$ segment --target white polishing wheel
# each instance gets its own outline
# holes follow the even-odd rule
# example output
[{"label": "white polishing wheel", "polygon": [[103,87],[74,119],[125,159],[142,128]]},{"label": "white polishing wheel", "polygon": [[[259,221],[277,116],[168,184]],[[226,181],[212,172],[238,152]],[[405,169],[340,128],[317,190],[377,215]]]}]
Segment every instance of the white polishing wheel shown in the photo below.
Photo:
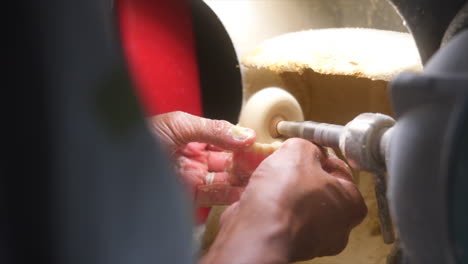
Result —
[{"label": "white polishing wheel", "polygon": [[276,127],[279,121],[303,121],[304,119],[303,113],[300,105],[296,99],[288,92],[286,90],[274,87],[270,87],[261,90],[252,95],[243,107],[239,120],[239,125],[245,127],[252,128],[256,133],[257,142],[262,143],[272,143],[278,141],[283,141],[277,133]]}]

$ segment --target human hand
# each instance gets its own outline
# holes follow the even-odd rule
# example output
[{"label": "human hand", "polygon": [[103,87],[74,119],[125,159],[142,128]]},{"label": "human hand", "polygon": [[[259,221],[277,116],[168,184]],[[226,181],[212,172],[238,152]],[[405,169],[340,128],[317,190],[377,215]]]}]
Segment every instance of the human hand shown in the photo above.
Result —
[{"label": "human hand", "polygon": [[175,164],[176,170],[197,206],[222,205],[230,204],[238,200],[243,189],[230,184],[228,171],[232,161],[232,153],[226,151],[240,151],[249,147],[255,142],[255,134],[253,130],[232,125],[228,121],[206,119],[181,112],[172,112],[154,116],[148,120],[152,131],[169,153]]},{"label": "human hand", "polygon": [[264,160],[251,176],[250,181],[240,199],[225,211],[221,219],[221,229],[215,242],[202,261],[204,263],[286,263],[290,261],[303,260],[321,256],[336,255],[345,248],[351,229],[362,221],[367,212],[362,196],[352,182],[350,170],[343,161],[322,151],[312,143],[301,139],[288,139],[281,148]]}]

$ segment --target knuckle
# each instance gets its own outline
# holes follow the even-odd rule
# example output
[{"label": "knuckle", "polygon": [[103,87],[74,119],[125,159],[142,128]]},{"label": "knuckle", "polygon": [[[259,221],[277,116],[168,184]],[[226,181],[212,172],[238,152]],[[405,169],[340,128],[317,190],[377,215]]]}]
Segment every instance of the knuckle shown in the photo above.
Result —
[{"label": "knuckle", "polygon": [[348,182],[353,182],[353,176],[351,168],[342,160],[336,157],[329,157],[324,165],[324,169],[328,170],[328,172],[335,173],[340,176],[344,179],[350,181]]},{"label": "knuckle", "polygon": [[288,146],[299,146],[304,145],[304,144],[309,141],[307,141],[303,139],[299,138],[290,138],[286,140],[283,145]]},{"label": "knuckle", "polygon": [[166,115],[169,117],[170,116],[175,119],[184,118],[187,114],[181,111],[176,111],[172,112]]},{"label": "knuckle", "polygon": [[328,256],[334,256],[340,254],[346,247],[348,243],[349,236],[349,232],[344,233],[344,234],[334,241],[333,240],[333,245],[331,246],[326,254]]},{"label": "knuckle", "polygon": [[361,198],[359,202],[358,203],[356,211],[356,219],[358,222],[359,223],[367,216],[368,210],[368,209],[362,198]]},{"label": "knuckle", "polygon": [[229,124],[227,121],[221,120],[211,120],[211,125],[209,128],[214,136],[220,136],[226,134],[226,130],[229,126]]},{"label": "knuckle", "polygon": [[180,111],[174,111],[176,112],[166,113],[168,114],[163,114],[165,119],[165,123],[170,125],[174,130],[178,130],[183,125],[181,124],[187,123],[186,121],[189,116],[187,113]]},{"label": "knuckle", "polygon": [[368,209],[360,192],[354,184],[350,182],[344,184],[348,185],[347,189],[350,195],[351,199],[349,199],[350,205],[348,208],[349,211],[348,216],[352,221],[350,221],[351,225],[351,227],[357,226],[367,215],[368,211]]},{"label": "knuckle", "polygon": [[348,234],[347,234],[339,240],[336,246],[335,250],[334,255],[336,255],[342,252],[346,247],[348,243]]},{"label": "knuckle", "polygon": [[287,139],[284,143],[284,145],[293,145],[299,143],[297,142],[301,142],[301,139],[297,138],[291,138]]},{"label": "knuckle", "polygon": [[351,171],[348,165],[344,161],[337,157],[331,157],[333,158],[329,158],[330,162],[334,163],[338,168],[345,170],[345,172],[351,174]]},{"label": "knuckle", "polygon": [[309,151],[314,154],[320,152],[320,151],[319,147],[307,140],[299,138],[291,138],[287,140],[283,143],[282,147],[286,149],[291,149],[301,151]]},{"label": "knuckle", "polygon": [[355,213],[357,219],[361,220],[366,217],[368,210],[363,198],[361,194],[355,185],[353,183],[354,199],[353,198],[355,204],[354,209],[356,213],[356,215]]}]

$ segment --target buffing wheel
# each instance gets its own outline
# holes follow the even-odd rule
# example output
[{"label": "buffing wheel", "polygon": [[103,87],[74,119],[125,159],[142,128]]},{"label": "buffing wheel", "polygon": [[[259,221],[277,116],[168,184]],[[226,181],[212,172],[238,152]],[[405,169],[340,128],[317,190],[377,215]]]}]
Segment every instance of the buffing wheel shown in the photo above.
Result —
[{"label": "buffing wheel", "polygon": [[281,121],[303,121],[304,119],[301,107],[297,100],[288,92],[282,89],[274,87],[270,87],[261,90],[256,93],[247,101],[242,110],[239,121],[239,126],[255,129],[257,142],[269,144],[283,140],[276,131],[277,124]]}]

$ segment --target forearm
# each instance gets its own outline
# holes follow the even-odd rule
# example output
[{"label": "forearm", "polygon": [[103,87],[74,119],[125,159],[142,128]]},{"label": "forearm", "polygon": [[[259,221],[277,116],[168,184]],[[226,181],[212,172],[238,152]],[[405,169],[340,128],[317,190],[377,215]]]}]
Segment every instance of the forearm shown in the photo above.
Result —
[{"label": "forearm", "polygon": [[248,264],[252,263],[267,264],[283,264],[288,263],[289,255],[289,235],[287,227],[284,222],[278,221],[273,221],[269,223],[245,223],[241,221],[242,218],[236,217],[231,219],[226,223],[222,227],[215,242],[211,247],[208,253],[201,259],[200,264],[226,263],[227,264]]}]

